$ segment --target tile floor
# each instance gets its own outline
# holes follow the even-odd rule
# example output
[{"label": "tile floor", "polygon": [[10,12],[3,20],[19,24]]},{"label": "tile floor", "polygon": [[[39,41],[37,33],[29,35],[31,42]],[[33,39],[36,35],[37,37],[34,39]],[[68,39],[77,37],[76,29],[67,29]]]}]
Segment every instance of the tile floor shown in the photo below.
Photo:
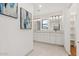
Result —
[{"label": "tile floor", "polygon": [[67,56],[69,55],[65,52],[64,47],[56,45],[52,45],[44,43],[36,42],[34,42],[34,47],[33,51],[28,55],[31,56]]}]

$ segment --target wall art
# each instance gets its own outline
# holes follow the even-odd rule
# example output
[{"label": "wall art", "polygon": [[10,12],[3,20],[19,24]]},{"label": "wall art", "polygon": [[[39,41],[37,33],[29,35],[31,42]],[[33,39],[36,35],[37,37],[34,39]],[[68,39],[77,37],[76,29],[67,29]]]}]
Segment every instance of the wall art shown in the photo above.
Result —
[{"label": "wall art", "polygon": [[20,28],[23,29],[31,29],[32,27],[32,14],[26,10],[22,8],[20,8]]},{"label": "wall art", "polygon": [[18,3],[0,3],[0,14],[8,16],[15,18],[19,17],[18,16]]}]

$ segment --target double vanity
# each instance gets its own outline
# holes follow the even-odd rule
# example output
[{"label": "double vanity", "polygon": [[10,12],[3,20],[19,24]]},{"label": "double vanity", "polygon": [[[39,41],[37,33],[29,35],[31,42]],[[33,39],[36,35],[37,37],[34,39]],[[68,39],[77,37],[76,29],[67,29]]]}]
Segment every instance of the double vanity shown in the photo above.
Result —
[{"label": "double vanity", "polygon": [[47,43],[60,45],[64,45],[64,33],[60,31],[58,32],[53,32],[41,31],[36,31],[38,32],[34,32],[33,36],[34,35],[33,37],[35,41],[38,41]]}]

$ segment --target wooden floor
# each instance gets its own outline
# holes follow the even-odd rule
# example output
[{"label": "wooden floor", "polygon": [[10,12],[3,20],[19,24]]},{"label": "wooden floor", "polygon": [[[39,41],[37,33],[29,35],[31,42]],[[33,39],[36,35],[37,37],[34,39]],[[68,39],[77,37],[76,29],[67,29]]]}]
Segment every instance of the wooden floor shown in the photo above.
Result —
[{"label": "wooden floor", "polygon": [[67,56],[69,55],[65,52],[64,47],[56,45],[52,45],[44,43],[36,42],[34,42],[34,48],[32,52],[32,53],[29,54],[29,56]]}]

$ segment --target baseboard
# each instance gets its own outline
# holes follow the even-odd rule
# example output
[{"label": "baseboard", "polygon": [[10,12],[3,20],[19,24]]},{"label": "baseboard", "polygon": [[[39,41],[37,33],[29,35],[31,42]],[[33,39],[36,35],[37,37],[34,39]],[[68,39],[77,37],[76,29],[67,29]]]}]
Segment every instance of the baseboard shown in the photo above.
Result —
[{"label": "baseboard", "polygon": [[64,45],[52,44],[53,43],[43,42],[34,40],[34,42],[42,43],[51,45],[55,45],[59,46],[64,47]]},{"label": "baseboard", "polygon": [[32,53],[33,49],[32,50],[28,52],[25,56],[29,56],[30,53]]}]

